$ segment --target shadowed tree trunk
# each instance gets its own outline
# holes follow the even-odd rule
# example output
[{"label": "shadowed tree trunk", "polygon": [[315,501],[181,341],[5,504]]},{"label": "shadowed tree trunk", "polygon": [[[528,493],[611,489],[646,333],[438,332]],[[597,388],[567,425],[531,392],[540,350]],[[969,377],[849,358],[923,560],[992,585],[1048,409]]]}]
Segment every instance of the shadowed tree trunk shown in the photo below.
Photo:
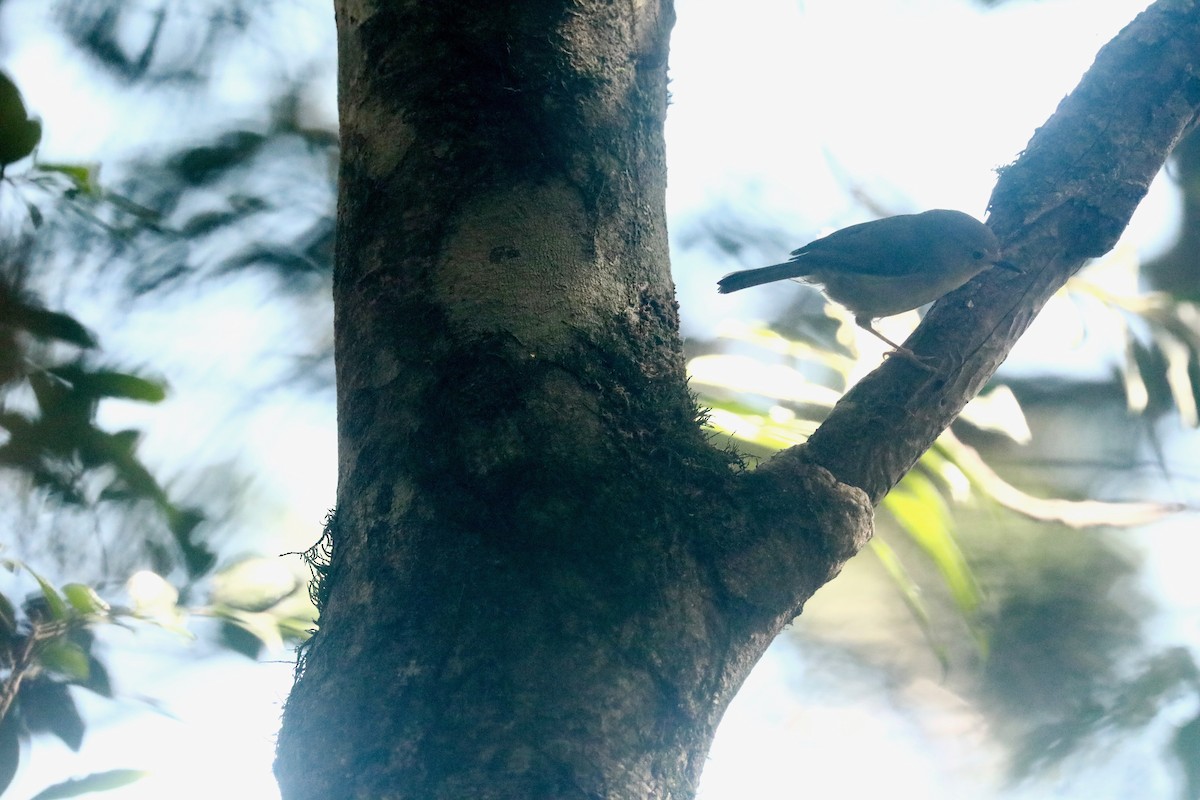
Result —
[{"label": "shadowed tree trunk", "polygon": [[1193,1],[1160,2],[1103,51],[1091,73],[1004,174],[994,196],[991,223],[1024,275],[987,274],[940,302],[908,344],[940,365],[936,375],[894,358],[854,388],[810,441],[751,471],[707,443],[686,385],[667,252],[663,139],[670,2],[449,3],[338,1],[342,157],[335,287],[340,442],[338,507],[328,529],[333,552],[320,589],[321,619],[285,714],[276,769],[286,800],[338,798],[690,798],[716,726],[732,695],[775,635],[870,537],[873,507],[987,380],[1042,304],[1084,260],[1110,248],[1200,101],[1200,12]]}]

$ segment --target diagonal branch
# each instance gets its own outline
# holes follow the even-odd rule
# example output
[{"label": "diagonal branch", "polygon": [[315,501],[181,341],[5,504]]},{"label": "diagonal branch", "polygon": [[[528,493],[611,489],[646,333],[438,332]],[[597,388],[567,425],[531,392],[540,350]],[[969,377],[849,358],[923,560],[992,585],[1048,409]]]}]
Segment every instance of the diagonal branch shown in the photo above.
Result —
[{"label": "diagonal branch", "polygon": [[1092,68],[1044,126],[1035,133],[1021,157],[1002,171],[992,197],[989,223],[1001,240],[1006,258],[1022,267],[1024,275],[991,270],[936,304],[907,345],[940,367],[933,375],[902,359],[891,359],[849,391],[807,443],[782,453],[761,469],[778,470],[800,461],[825,467],[841,482],[863,489],[874,504],[880,501],[987,382],[1043,305],[1087,259],[1111,250],[1169,153],[1200,114],[1200,4],[1192,0],[1159,0],[1100,51]]}]

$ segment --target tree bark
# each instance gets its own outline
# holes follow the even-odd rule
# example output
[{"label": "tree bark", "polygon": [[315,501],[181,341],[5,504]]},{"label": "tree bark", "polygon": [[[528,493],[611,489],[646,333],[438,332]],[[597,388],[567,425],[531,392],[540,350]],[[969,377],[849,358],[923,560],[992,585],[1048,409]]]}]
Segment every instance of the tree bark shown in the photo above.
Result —
[{"label": "tree bark", "polygon": [[1194,2],[1159,2],[1102,52],[1092,73],[1002,178],[993,200],[993,225],[1024,276],[987,275],[938,304],[908,345],[945,365],[933,376],[895,358],[858,385],[810,441],[751,471],[705,441],[686,383],[667,255],[663,148],[670,0],[452,4],[342,0],[338,4],[342,153],[334,291],[339,425],[339,507],[328,528],[333,555],[322,573],[320,630],[306,650],[280,735],[276,772],[285,798],[691,798],[717,722],[737,688],[775,635],[871,536],[872,508],[988,378],[1042,303],[1086,257],[1108,249],[1200,101],[1200,15]]}]

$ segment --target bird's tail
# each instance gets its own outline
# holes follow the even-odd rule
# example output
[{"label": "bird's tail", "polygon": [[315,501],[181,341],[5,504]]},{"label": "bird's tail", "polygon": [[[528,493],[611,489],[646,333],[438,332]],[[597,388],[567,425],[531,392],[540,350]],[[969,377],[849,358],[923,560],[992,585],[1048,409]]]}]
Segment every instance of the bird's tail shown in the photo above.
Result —
[{"label": "bird's tail", "polygon": [[718,293],[728,293],[766,283],[803,276],[808,272],[795,261],[781,263],[759,268],[734,272],[725,276],[718,281]]}]

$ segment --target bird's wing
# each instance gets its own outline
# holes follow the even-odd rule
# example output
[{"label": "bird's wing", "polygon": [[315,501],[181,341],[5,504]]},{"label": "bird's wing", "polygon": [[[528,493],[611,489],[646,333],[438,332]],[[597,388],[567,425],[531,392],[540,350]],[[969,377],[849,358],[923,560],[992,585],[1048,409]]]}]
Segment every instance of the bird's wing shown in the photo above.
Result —
[{"label": "bird's wing", "polygon": [[807,258],[821,263],[812,270],[831,266],[843,273],[896,277],[904,273],[895,271],[898,264],[909,265],[911,273],[920,271],[925,267],[920,244],[914,235],[909,215],[900,215],[848,226],[793,251],[791,260],[800,264]]}]

